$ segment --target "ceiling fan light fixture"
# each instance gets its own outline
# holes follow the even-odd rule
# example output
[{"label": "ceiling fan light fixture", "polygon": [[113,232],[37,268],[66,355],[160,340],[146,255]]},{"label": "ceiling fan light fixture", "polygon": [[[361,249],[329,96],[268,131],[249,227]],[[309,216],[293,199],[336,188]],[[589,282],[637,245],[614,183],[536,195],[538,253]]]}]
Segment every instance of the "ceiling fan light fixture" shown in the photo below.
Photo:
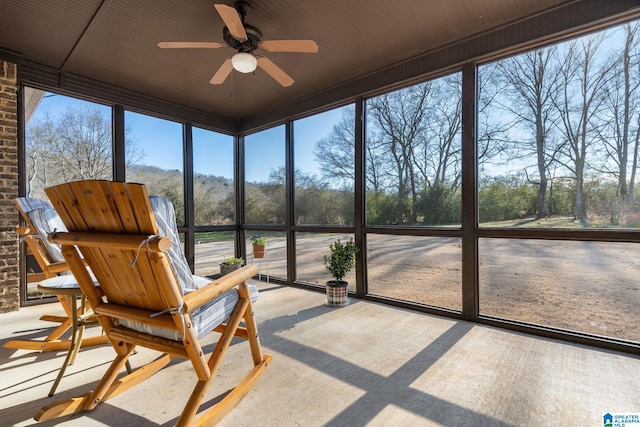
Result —
[{"label": "ceiling fan light fixture", "polygon": [[255,56],[247,52],[237,52],[231,59],[231,61],[234,69],[242,73],[250,73],[254,72],[257,66],[257,60]]}]

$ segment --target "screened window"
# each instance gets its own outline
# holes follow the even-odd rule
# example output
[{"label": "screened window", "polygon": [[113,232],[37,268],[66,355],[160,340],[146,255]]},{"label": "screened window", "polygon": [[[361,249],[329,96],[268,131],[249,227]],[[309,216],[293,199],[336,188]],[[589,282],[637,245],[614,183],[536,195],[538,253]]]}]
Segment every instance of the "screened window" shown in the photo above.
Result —
[{"label": "screened window", "polygon": [[286,198],[285,187],[286,179],[285,156],[285,126],[279,126],[245,137],[245,219],[248,224],[283,224],[286,220]]},{"label": "screened window", "polygon": [[231,224],[235,222],[234,162],[234,137],[194,127],[192,131],[193,148],[194,204],[195,226],[201,226]]},{"label": "screened window", "polygon": [[368,293],[375,295],[460,311],[462,310],[462,274],[461,239],[452,237],[397,236],[368,233],[367,238]]},{"label": "screened window", "polygon": [[480,67],[479,148],[479,218],[481,225],[496,227],[602,228],[640,228],[640,203],[636,197],[639,139],[640,74],[638,42],[640,25],[636,22],[628,24],[522,54]]},{"label": "screened window", "polygon": [[461,74],[457,73],[368,99],[366,103],[366,207],[367,223],[373,225],[416,225],[443,226],[460,225],[461,184]]},{"label": "screened window", "polygon": [[112,179],[112,141],[111,108],[103,105],[25,87],[25,144],[27,196],[45,199],[44,188],[65,182],[83,179]]},{"label": "screened window", "polygon": [[[478,193],[480,226],[498,228],[538,228],[539,239],[479,238],[479,284],[480,314],[586,333],[636,341],[640,338],[633,326],[639,321],[635,308],[640,302],[636,289],[637,243],[620,243],[605,241],[610,234],[595,229],[637,229],[640,225],[640,205],[635,194],[639,150],[640,78],[638,41],[640,24],[637,21],[504,59],[479,68],[478,162],[479,180]],[[555,229],[590,230],[593,242],[560,240]]]},{"label": "screened window", "polygon": [[128,132],[125,139],[125,153],[127,158],[126,171],[126,181],[146,184],[149,195],[157,195],[169,199],[175,207],[177,224],[182,227],[185,223],[184,208],[184,185],[183,126],[179,123],[169,121],[127,111],[125,115],[125,121]]},{"label": "screened window", "polygon": [[234,244],[235,240],[235,233],[232,231],[220,231],[218,232],[203,232],[195,233],[195,274],[201,276],[209,276],[216,275],[220,273],[219,265],[224,259],[235,256]]},{"label": "screened window", "polygon": [[640,333],[636,326],[640,320],[640,314],[637,309],[640,302],[638,280],[640,276],[640,260],[637,256],[637,244],[629,243],[500,239],[482,238],[479,242],[479,252],[480,314],[617,338],[640,341]]},{"label": "screened window", "polygon": [[355,148],[355,113],[353,105],[332,110],[303,119],[294,122],[295,212],[295,224],[352,225],[354,212]]},{"label": "screened window", "polygon": [[[296,280],[323,285],[327,282],[334,279],[324,266],[323,258],[330,255],[329,245],[338,240],[345,243],[354,238],[353,234],[335,233],[307,233],[299,232],[295,234],[296,238],[296,267],[297,275]],[[346,275],[343,280],[349,282],[348,289],[354,291],[356,290],[355,266]]]},{"label": "screened window", "polygon": [[[264,281],[273,278],[277,278],[283,280],[287,280],[287,240],[286,233],[280,232],[261,230],[252,230],[247,232],[246,250],[247,256],[246,263],[250,265],[256,265],[259,269],[259,279]],[[256,257],[252,245],[252,237],[261,237],[266,240],[265,251],[262,258]]]}]

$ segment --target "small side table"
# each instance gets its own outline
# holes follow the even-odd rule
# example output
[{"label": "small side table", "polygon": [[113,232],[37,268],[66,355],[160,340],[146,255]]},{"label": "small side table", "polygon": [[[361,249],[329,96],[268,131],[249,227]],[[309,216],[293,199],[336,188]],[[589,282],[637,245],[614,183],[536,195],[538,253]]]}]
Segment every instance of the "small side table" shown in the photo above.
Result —
[{"label": "small side table", "polygon": [[[86,300],[74,276],[69,274],[55,277],[44,280],[40,282],[37,288],[42,294],[63,296],[69,298],[71,306],[72,319],[72,329],[71,342],[69,346],[65,360],[49,392],[48,396],[53,396],[58,385],[67,367],[73,364],[80,348],[85,326],[97,324],[92,313],[87,313],[86,308]],[[80,305],[78,308],[78,299],[80,299]]]},{"label": "small side table", "polygon": [[[253,257],[252,260],[252,265],[255,261],[258,265],[259,270],[258,275],[258,280],[262,280],[262,276],[266,277],[267,284],[269,284],[269,263],[267,258],[267,254],[265,253],[263,257],[259,258]],[[263,269],[263,263],[265,264],[266,268],[266,274],[262,273]]]}]

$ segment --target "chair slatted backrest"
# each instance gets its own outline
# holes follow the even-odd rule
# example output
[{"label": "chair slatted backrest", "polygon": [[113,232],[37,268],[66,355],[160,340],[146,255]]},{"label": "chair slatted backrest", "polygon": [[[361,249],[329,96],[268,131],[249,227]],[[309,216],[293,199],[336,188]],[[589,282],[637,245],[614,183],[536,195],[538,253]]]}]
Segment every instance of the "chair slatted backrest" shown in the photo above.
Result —
[{"label": "chair slatted backrest", "polygon": [[[109,236],[120,235],[155,236],[159,233],[146,189],[143,184],[138,184],[104,181],[78,181],[47,188],[46,193],[70,232],[104,233],[107,242]],[[168,258],[164,253],[147,251],[142,247],[125,249],[108,245],[93,247],[77,245],[96,277],[109,303],[158,312],[179,306],[182,300],[182,296],[177,278],[169,263]]]}]

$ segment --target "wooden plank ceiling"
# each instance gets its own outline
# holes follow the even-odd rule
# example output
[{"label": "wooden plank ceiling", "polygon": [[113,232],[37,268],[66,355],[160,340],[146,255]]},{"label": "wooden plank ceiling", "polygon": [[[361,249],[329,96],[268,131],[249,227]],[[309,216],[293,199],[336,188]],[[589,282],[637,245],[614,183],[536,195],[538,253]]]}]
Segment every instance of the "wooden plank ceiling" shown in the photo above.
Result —
[{"label": "wooden plank ceiling", "polygon": [[[378,71],[471,36],[483,33],[568,2],[564,0],[315,0],[249,0],[252,9],[245,22],[260,28],[265,40],[296,39],[314,39],[320,48],[317,54],[256,51],[270,59],[288,73],[296,82],[285,89],[260,69],[252,74],[243,74],[233,71],[222,85],[213,85],[208,82],[220,65],[236,52],[230,48],[214,49],[159,49],[157,43],[163,41],[190,41],[223,42],[222,29],[224,25],[211,0],[23,0],[2,3],[0,7],[0,48],[19,53],[23,60],[49,67],[58,71],[84,77],[230,119],[239,121]],[[230,6],[234,2],[217,0]]]}]

